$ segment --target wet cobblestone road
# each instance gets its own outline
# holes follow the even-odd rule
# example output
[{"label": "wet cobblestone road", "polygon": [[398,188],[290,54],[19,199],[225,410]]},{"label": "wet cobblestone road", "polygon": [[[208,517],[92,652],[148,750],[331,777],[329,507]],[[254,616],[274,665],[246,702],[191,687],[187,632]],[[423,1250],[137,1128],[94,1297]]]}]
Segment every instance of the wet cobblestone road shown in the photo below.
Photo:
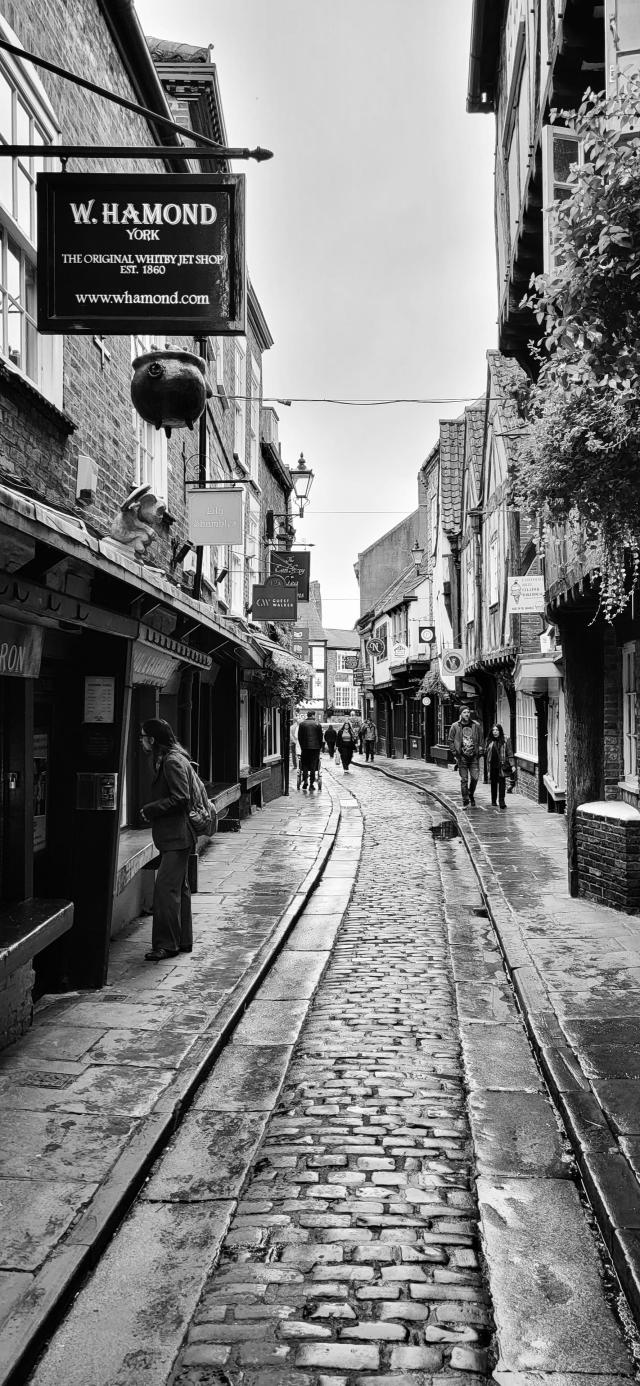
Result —
[{"label": "wet cobblestone road", "polygon": [[360,780],[357,789],[367,823],[356,885],[330,962],[296,1048],[276,1110],[269,1121],[217,1268],[206,1287],[175,1376],[176,1386],[241,1380],[249,1386],[370,1381],[425,1384],[452,1370],[465,1384],[485,1379],[492,1320],[477,1254],[477,1211],[472,1188],[472,1153],[466,1116],[456,1008],[443,914],[442,890],[428,811],[401,787]]},{"label": "wet cobblestone road", "polygon": [[[28,1380],[35,1386],[243,1386],[482,1386],[627,1386],[638,1379],[638,1339],[581,1189],[573,1157],[535,1061],[468,854],[461,839],[436,835],[443,813],[413,787],[362,770],[328,775],[324,793],[340,796],[342,814],[337,840],[322,878],[279,955],[122,1224]],[[316,797],[299,800],[311,822],[321,805]]]}]

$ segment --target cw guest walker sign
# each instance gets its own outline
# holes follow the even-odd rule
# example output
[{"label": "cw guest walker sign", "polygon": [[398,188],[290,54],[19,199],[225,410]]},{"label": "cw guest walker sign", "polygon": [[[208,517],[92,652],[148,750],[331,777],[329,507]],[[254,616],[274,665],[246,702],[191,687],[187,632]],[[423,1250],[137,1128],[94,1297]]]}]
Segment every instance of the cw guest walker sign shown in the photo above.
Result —
[{"label": "cw guest walker sign", "polygon": [[171,332],[195,335],[244,333],[246,326],[246,284],[244,246],[244,175],[46,174],[38,175],[38,328],[40,332],[117,334]]}]

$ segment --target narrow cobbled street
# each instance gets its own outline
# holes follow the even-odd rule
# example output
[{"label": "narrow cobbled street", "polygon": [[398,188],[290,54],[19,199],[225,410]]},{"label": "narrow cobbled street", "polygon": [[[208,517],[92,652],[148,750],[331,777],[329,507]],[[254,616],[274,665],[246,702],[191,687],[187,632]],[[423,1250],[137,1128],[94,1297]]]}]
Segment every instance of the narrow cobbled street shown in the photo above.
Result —
[{"label": "narrow cobbled street", "polygon": [[[342,1386],[371,1381],[420,1386],[497,1381],[507,1386],[613,1386],[636,1379],[635,1340],[576,1182],[571,1156],[535,1065],[464,845],[438,836],[439,814],[412,788],[360,769],[325,786],[342,801],[338,840],[321,883],[277,963],[113,1243],[30,1378],[34,1386],[126,1386],[135,1382],[187,1386]],[[166,1210],[152,1274],[145,1274],[140,1246]],[[196,1261],[204,1268],[211,1261],[185,1320],[185,1285]],[[220,1251],[214,1265],[213,1227],[219,1230]],[[307,1011],[324,959],[328,962]]]}]

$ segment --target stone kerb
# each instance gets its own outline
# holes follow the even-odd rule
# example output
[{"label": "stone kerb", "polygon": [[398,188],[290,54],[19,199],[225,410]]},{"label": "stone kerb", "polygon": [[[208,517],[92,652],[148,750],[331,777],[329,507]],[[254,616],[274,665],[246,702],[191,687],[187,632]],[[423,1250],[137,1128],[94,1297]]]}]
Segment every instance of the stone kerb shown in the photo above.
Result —
[{"label": "stone kerb", "polygon": [[577,854],[580,897],[630,913],[640,913],[640,812],[633,806],[620,801],[596,801],[580,805],[577,810]]}]

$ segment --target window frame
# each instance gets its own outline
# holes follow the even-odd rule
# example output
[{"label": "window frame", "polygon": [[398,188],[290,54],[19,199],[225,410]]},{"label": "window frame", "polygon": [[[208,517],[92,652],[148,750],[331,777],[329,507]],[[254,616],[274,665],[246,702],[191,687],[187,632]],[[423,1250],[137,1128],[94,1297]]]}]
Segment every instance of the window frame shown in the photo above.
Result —
[{"label": "window frame", "polygon": [[[0,295],[0,355],[14,371],[59,409],[63,407],[63,338],[54,334],[38,334],[37,329],[37,225],[36,180],[38,173],[52,168],[61,128],[50,100],[38,77],[22,58],[3,51],[0,55],[0,79],[4,79],[9,93],[11,130],[0,130],[0,143],[38,143],[51,146],[51,156],[31,155],[1,159],[2,171],[8,169],[7,184],[10,188],[11,206],[3,198],[7,188],[0,183],[0,256],[2,280]],[[7,262],[10,240],[17,251],[20,283],[17,299],[9,293]],[[20,319],[20,337],[19,360],[11,355],[9,296],[16,303]],[[18,37],[0,14],[0,35],[19,48],[23,47]],[[20,185],[27,187],[29,212],[27,220],[21,214]],[[28,266],[32,272],[31,306],[27,294]],[[25,113],[26,121],[19,122],[19,110]],[[34,362],[30,368],[30,353]]]},{"label": "window frame", "polygon": [[264,750],[263,763],[271,764],[281,759],[281,724],[280,707],[263,707],[263,744]]},{"label": "window frame", "polygon": [[561,139],[575,144],[578,157],[575,162],[579,168],[584,162],[584,148],[581,140],[570,130],[559,124],[546,124],[542,130],[542,171],[543,205],[542,209],[543,229],[543,266],[545,274],[553,276],[556,266],[556,261],[553,249],[553,229],[556,203],[563,199],[556,194],[564,190],[569,191],[572,186],[569,182],[555,177],[554,156],[554,145]]},{"label": "window frame", "polygon": [[249,463],[250,477],[257,486],[259,483],[260,429],[261,395],[261,385],[262,375],[260,362],[252,353],[250,359],[250,389],[249,412]]},{"label": "window frame", "polygon": [[249,726],[249,689],[245,686],[241,686],[239,690],[239,762],[240,772],[250,769]]},{"label": "window frame", "polygon": [[247,356],[245,339],[233,338],[233,363],[234,367],[233,388],[234,421],[233,438],[233,449],[234,455],[241,465],[246,469],[246,400]]},{"label": "window frame", "polygon": [[630,641],[622,645],[622,663],[621,674],[622,696],[622,738],[623,782],[626,787],[639,789],[638,767],[637,734],[636,641]]},{"label": "window frame", "polygon": [[494,607],[498,605],[499,601],[499,539],[497,523],[492,529],[489,536],[489,606]]},{"label": "window frame", "polygon": [[532,764],[537,765],[539,760],[538,747],[538,724],[534,696],[519,689],[516,695],[516,755]]},{"label": "window frame", "polygon": [[336,679],[334,682],[334,691],[333,704],[336,710],[345,711],[349,710],[357,705],[357,700],[355,697],[355,683]]},{"label": "window frame", "polygon": [[466,546],[464,570],[465,576],[465,613],[467,626],[475,623],[476,617],[475,567],[474,556],[474,540],[472,536]]}]

